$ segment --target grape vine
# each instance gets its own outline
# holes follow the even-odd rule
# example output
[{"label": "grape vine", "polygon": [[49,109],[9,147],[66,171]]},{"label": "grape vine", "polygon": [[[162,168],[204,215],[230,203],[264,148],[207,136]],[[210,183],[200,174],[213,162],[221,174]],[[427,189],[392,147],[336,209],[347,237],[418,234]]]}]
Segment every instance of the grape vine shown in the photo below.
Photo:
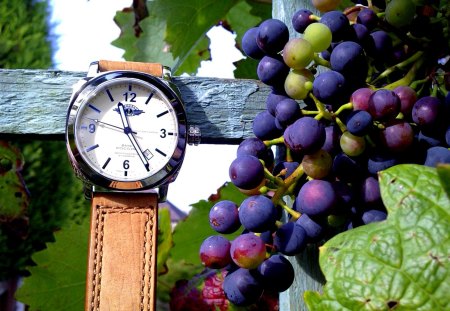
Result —
[{"label": "grape vine", "polygon": [[[226,296],[233,304],[244,306],[256,302],[265,290],[281,292],[289,288],[294,279],[294,271],[290,262],[283,257],[300,254],[309,243],[320,244],[343,231],[386,219],[387,213],[380,196],[378,172],[401,163],[412,163],[435,167],[437,163],[450,163],[450,83],[449,74],[450,58],[449,29],[450,7],[446,1],[432,0],[353,1],[355,5],[342,11],[336,9],[340,1],[313,0],[312,4],[321,12],[321,17],[302,7],[292,16],[292,25],[296,32],[291,38],[286,24],[276,19],[267,19],[244,34],[241,47],[248,57],[259,61],[257,72],[258,78],[273,89],[266,99],[266,110],[256,115],[253,121],[254,137],[245,139],[239,146],[236,157],[229,167],[230,181],[249,196],[238,206],[229,201],[219,201],[210,211],[210,226],[221,234],[233,233],[243,227],[242,234],[230,242],[220,235],[207,238],[199,250],[204,266],[211,268],[227,269],[223,289]],[[278,157],[274,157],[273,147],[277,147]]]}]

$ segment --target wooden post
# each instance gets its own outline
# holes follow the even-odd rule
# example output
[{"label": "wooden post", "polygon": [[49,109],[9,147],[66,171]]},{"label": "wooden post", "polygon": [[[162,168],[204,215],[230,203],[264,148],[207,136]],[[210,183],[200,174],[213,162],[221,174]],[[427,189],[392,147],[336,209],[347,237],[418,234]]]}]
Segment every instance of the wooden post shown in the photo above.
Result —
[{"label": "wooden post", "polygon": [[[323,285],[325,281],[322,273],[318,264],[318,247],[315,245],[309,245],[305,251],[294,257],[287,257],[294,267],[295,275],[295,279],[293,284],[287,291],[280,293],[280,311],[300,311],[307,310],[303,297],[304,290],[310,290],[321,291]],[[295,12],[300,9],[310,9],[313,13],[318,14],[317,10],[312,5],[310,0],[273,0],[272,17],[283,21],[289,28],[291,38],[302,36],[294,31],[292,24],[292,17]]]}]

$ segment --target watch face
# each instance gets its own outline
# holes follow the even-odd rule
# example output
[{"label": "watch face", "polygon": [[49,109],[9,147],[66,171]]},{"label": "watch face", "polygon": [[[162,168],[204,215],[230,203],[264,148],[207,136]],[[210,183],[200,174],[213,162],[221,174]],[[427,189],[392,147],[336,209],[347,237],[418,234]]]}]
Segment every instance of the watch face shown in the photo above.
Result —
[{"label": "watch face", "polygon": [[67,126],[69,148],[75,162],[86,177],[95,184],[109,188],[122,189],[139,189],[153,187],[168,180],[178,169],[184,154],[186,139],[186,129],[184,109],[178,97],[166,84],[151,76],[133,72],[115,72],[105,74],[92,80],[73,100],[70,108]]}]

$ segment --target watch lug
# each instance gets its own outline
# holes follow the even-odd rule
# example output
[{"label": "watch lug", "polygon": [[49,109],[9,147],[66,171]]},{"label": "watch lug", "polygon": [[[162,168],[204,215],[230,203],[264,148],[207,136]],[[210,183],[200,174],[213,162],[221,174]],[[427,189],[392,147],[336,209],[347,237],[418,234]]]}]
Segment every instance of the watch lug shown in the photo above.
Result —
[{"label": "watch lug", "polygon": [[163,70],[162,77],[164,80],[171,81],[172,79],[172,72],[171,68],[167,66],[163,66]]},{"label": "watch lug", "polygon": [[161,185],[158,189],[158,193],[159,203],[164,202],[167,200],[167,196],[168,190],[169,185],[167,184],[165,185]]},{"label": "watch lug", "polygon": [[97,61],[93,61],[95,62],[91,62],[91,63],[88,70],[86,78],[91,78],[98,74],[99,70],[99,62]]}]

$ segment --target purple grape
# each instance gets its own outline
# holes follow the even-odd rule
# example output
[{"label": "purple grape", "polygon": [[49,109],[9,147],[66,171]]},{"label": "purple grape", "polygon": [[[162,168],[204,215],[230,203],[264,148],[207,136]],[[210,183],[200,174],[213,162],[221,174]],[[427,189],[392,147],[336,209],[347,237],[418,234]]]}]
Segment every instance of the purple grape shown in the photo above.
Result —
[{"label": "purple grape", "polygon": [[368,104],[370,96],[375,92],[372,89],[368,88],[359,88],[353,92],[350,98],[350,101],[353,105],[353,109],[356,110],[363,110],[368,111],[369,107],[369,104]]},{"label": "purple grape", "polygon": [[282,58],[278,56],[271,56],[265,55],[259,62],[257,68],[257,76],[264,84],[275,87],[280,88],[284,87],[284,82],[288,74],[290,69],[284,62]]},{"label": "purple grape", "polygon": [[293,267],[289,260],[282,256],[277,254],[275,254],[266,260],[256,269],[251,271],[251,274],[263,285],[265,289],[272,290],[278,292],[282,292],[288,289],[292,284],[294,280],[295,276],[294,268]]},{"label": "purple grape", "polygon": [[261,184],[264,178],[264,168],[262,164],[259,159],[254,156],[248,155],[243,155],[236,158],[231,164],[229,168],[229,176],[232,182],[236,187],[247,190],[253,189]]},{"label": "purple grape", "polygon": [[301,9],[297,11],[293,14],[292,21],[292,25],[295,31],[299,33],[303,33],[304,31],[311,23],[315,22],[314,20],[310,19],[310,16],[314,14],[309,10],[305,9]]},{"label": "purple grape", "polygon": [[282,90],[276,89],[272,89],[266,99],[266,108],[269,112],[271,114],[275,117],[275,112],[277,104],[281,101],[285,99],[290,98],[285,92],[283,88]]},{"label": "purple grape", "polygon": [[209,213],[209,222],[212,229],[219,233],[228,234],[235,232],[240,227],[239,214],[238,208],[237,204],[231,201],[227,200],[223,200],[216,203],[211,209]]},{"label": "purple grape", "polygon": [[251,269],[255,268],[262,263],[266,256],[266,247],[264,241],[258,236],[252,233],[244,233],[235,238],[231,243],[230,252],[231,258],[235,264],[242,268]]},{"label": "purple grape", "polygon": [[261,50],[256,41],[256,39],[259,29],[258,27],[255,27],[248,29],[245,33],[242,39],[242,48],[245,54],[251,58],[260,60],[265,54],[263,50]]},{"label": "purple grape", "polygon": [[258,35],[257,33],[256,41],[261,50],[263,50],[265,53],[274,55],[281,51],[289,39],[289,32],[288,28],[285,23],[280,20],[276,19],[267,19],[260,24],[258,28]]},{"label": "purple grape", "polygon": [[330,62],[332,70],[339,72],[345,77],[346,81],[350,81],[358,83],[364,83],[368,73],[368,67],[366,57],[363,49],[358,43],[350,41],[344,41],[336,46],[331,53]]},{"label": "purple grape", "polygon": [[302,117],[287,127],[284,133],[284,137],[285,143],[288,147],[290,149],[295,152],[301,152],[304,154],[310,154],[315,152],[319,150],[325,141],[325,129],[320,122],[311,117]]},{"label": "purple grape", "polygon": [[244,227],[248,230],[252,232],[260,233],[269,230],[274,226],[277,219],[277,211],[273,203],[270,199],[265,196],[261,195],[256,195],[247,198],[242,202],[239,208],[239,217],[240,221]]},{"label": "purple grape", "polygon": [[346,127],[347,125],[347,130],[354,135],[361,136],[368,134],[368,132],[372,129],[373,121],[372,116],[367,111],[361,110],[354,110],[347,118]]},{"label": "purple grape", "polygon": [[392,91],[385,89],[379,89],[373,93],[370,97],[368,101],[368,111],[372,116],[374,120],[386,121],[387,120],[393,120],[397,116],[400,111],[401,105],[400,99],[397,94]]},{"label": "purple grape", "polygon": [[277,126],[275,117],[270,114],[267,110],[265,110],[260,112],[254,117],[252,127],[254,135],[261,140],[268,140],[273,139],[279,137],[282,133],[282,129]]},{"label": "purple grape", "polygon": [[281,253],[288,256],[293,256],[298,254],[303,251],[306,246],[307,242],[307,236],[305,231],[302,227],[297,225],[293,222],[287,222],[282,225],[275,233],[274,238],[274,245],[277,250]]},{"label": "purple grape", "polygon": [[387,214],[386,212],[375,209],[369,209],[364,212],[361,217],[364,224],[368,224],[370,223],[382,221],[386,219],[387,218]]},{"label": "purple grape", "polygon": [[381,201],[380,188],[379,183],[377,178],[370,176],[363,180],[361,185],[360,186],[360,199],[364,205],[375,205],[380,203]]},{"label": "purple grape", "polygon": [[286,99],[281,100],[278,104],[275,111],[275,116],[276,118],[282,126],[287,126],[291,124],[296,121],[300,116],[301,118],[301,110],[299,105],[295,100],[290,98],[286,98]]},{"label": "purple grape", "polygon": [[231,250],[231,242],[222,236],[216,235],[206,238],[201,244],[199,253],[201,261],[205,266],[211,268],[216,269],[220,269],[225,267],[231,263],[230,248]]},{"label": "purple grape", "polygon": [[385,127],[380,133],[381,139],[382,144],[389,150],[393,152],[401,152],[407,150],[413,143],[414,138],[414,134],[413,130],[411,126],[408,122],[403,121],[399,121]]},{"label": "purple grape", "polygon": [[374,154],[369,157],[367,165],[369,173],[375,175],[380,171],[384,170],[388,168],[396,165],[399,164],[399,160],[394,156],[391,154],[378,153]]},{"label": "purple grape", "polygon": [[417,136],[417,140],[419,144],[419,146],[424,148],[427,149],[431,147],[438,146],[440,146],[442,143],[441,139],[440,137],[436,137],[430,133],[431,134],[423,132],[425,131],[420,131]]},{"label": "purple grape", "polygon": [[437,97],[430,96],[426,96],[417,100],[414,105],[412,109],[412,117],[413,121],[421,127],[424,128],[430,127],[436,125],[438,119],[441,112],[442,103],[440,101]]},{"label": "purple grape", "polygon": [[437,164],[442,163],[450,163],[450,150],[444,147],[440,146],[435,146],[437,147],[432,147],[428,149],[426,153],[426,157],[424,165],[427,166],[432,167],[436,167]]},{"label": "purple grape", "polygon": [[340,150],[340,146],[339,143],[341,132],[339,128],[335,125],[325,126],[325,140],[323,145],[321,149],[322,149],[326,151],[331,155],[333,155]]},{"label": "purple grape", "polygon": [[351,33],[351,29],[349,21],[344,13],[335,9],[334,11],[330,11],[323,14],[319,22],[324,24],[329,27],[332,34],[332,42],[338,42],[344,39]]},{"label": "purple grape", "polygon": [[367,27],[362,24],[358,24],[356,23],[352,25],[354,31],[355,37],[356,42],[363,44],[369,39],[370,32],[367,28]]},{"label": "purple grape", "polygon": [[335,207],[338,200],[336,192],[333,186],[330,182],[323,180],[309,180],[301,187],[296,199],[296,207],[300,213],[304,213],[311,217],[325,215],[331,213]]},{"label": "purple grape", "polygon": [[348,182],[353,182],[361,179],[366,173],[361,164],[357,159],[350,157],[342,152],[335,156],[333,163],[332,171],[340,180]]},{"label": "purple grape", "polygon": [[364,25],[370,31],[372,31],[377,25],[379,20],[377,15],[372,9],[366,8],[364,8],[358,13],[357,18],[357,23]]},{"label": "purple grape", "polygon": [[410,116],[414,104],[417,100],[417,95],[415,91],[415,90],[408,86],[398,86],[392,91],[400,98],[401,106],[400,111],[406,116]]},{"label": "purple grape", "polygon": [[370,33],[370,39],[368,44],[364,46],[367,54],[372,57],[376,59],[383,60],[387,58],[392,54],[393,46],[392,40],[386,32],[382,30],[378,30]]},{"label": "purple grape", "polygon": [[243,140],[239,145],[237,151],[237,156],[246,155],[253,155],[259,159],[264,161],[265,166],[269,168],[272,167],[274,160],[274,154],[272,150],[265,145],[263,141],[256,137],[250,137]]},{"label": "purple grape", "polygon": [[330,70],[321,73],[317,75],[313,82],[313,93],[315,97],[325,104],[329,104],[334,106],[338,106],[343,100],[345,93],[346,82],[344,76],[340,73],[336,71]]},{"label": "purple grape", "polygon": [[239,268],[231,273],[227,274],[225,278],[222,286],[227,299],[234,304],[238,306],[247,306],[257,302],[263,293],[264,290],[262,284],[253,277],[248,269]]},{"label": "purple grape", "polygon": [[323,226],[304,213],[296,220],[296,225],[300,226],[305,230],[308,240],[308,242],[318,242],[324,236],[325,230]]}]

